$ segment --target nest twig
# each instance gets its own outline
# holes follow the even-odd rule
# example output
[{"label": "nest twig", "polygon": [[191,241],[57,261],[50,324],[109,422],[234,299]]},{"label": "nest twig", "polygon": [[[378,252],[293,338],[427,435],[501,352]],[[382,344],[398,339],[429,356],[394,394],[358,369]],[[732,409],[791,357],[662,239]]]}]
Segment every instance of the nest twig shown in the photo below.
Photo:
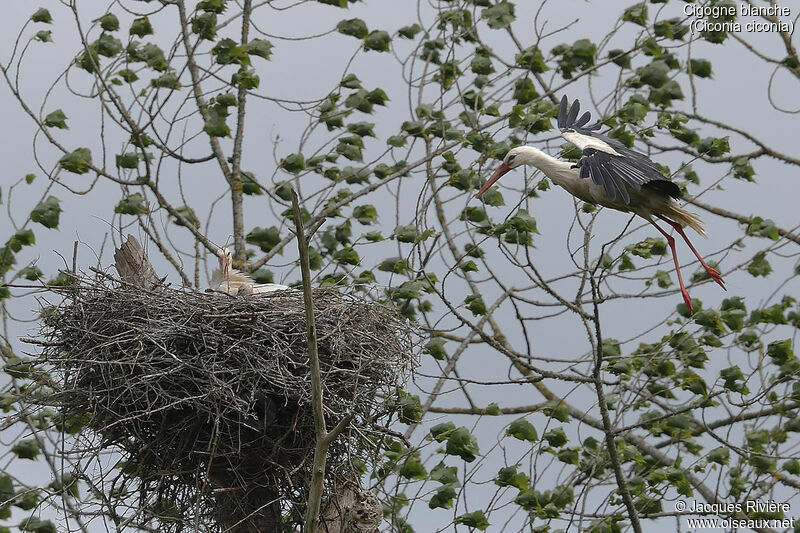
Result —
[{"label": "nest twig", "polygon": [[[65,303],[44,314],[42,363],[59,383],[59,389],[47,402],[60,410],[64,420],[82,420],[100,439],[97,450],[118,450],[125,464],[115,482],[118,496],[130,499],[134,486],[140,495],[143,520],[158,519],[162,531],[203,528],[239,531],[277,531],[277,523],[290,530],[301,523],[315,441],[302,292],[290,291],[240,297],[175,290],[132,290],[98,277],[69,289]],[[326,423],[333,426],[345,417],[353,417],[346,430],[329,448],[327,472],[331,483],[352,477],[359,464],[369,462],[382,436],[380,425],[393,412],[393,398],[406,377],[411,361],[412,330],[387,307],[333,291],[315,291],[314,298]]]}]

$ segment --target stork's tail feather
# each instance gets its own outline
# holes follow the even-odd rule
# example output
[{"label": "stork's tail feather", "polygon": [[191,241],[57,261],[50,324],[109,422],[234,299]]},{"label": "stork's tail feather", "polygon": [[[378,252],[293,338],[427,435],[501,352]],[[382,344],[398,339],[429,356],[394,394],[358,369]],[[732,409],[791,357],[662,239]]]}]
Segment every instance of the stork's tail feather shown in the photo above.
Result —
[{"label": "stork's tail feather", "polygon": [[681,207],[675,202],[670,202],[669,206],[664,210],[663,215],[668,218],[680,223],[681,225],[690,227],[703,237],[707,237],[700,216]]}]

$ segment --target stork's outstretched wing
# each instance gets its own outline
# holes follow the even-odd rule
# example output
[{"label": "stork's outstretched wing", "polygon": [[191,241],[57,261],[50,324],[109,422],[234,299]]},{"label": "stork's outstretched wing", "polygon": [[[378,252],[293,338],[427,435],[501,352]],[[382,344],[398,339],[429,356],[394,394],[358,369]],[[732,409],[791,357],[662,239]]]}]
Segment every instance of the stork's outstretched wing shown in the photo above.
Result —
[{"label": "stork's outstretched wing", "polygon": [[558,117],[558,124],[564,138],[582,150],[583,156],[574,166],[580,169],[581,178],[590,177],[595,184],[603,186],[608,197],[613,200],[619,195],[627,205],[631,200],[627,187],[637,190],[643,187],[651,188],[674,198],[680,198],[680,189],[665,176],[647,156],[628,148],[619,141],[597,132],[600,127],[599,123],[588,127],[584,126],[591,120],[591,113],[585,112],[579,119],[580,103],[576,99],[570,107],[566,95],[561,100]]},{"label": "stork's outstretched wing", "polygon": [[576,99],[570,108],[566,94],[561,98],[557,120],[558,126],[562,132],[570,129],[585,135],[590,135],[591,132],[599,130],[601,126],[599,122],[591,126],[586,126],[591,119],[591,113],[587,111],[578,119],[578,115],[580,111],[580,102]]}]

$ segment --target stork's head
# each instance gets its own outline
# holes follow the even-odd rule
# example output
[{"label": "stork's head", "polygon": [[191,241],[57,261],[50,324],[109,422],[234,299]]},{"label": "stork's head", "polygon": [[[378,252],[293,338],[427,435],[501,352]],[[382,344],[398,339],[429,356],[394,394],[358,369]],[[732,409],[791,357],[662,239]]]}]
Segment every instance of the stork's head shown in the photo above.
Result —
[{"label": "stork's head", "polygon": [[222,275],[225,279],[229,276],[232,262],[232,256],[229,248],[225,247],[218,250],[217,254],[219,259],[219,268]]},{"label": "stork's head", "polygon": [[544,153],[537,148],[525,146],[521,146],[510,149],[500,165],[475,195],[479,197],[483,194],[497,181],[510,170],[525,164],[536,166],[539,156]]}]

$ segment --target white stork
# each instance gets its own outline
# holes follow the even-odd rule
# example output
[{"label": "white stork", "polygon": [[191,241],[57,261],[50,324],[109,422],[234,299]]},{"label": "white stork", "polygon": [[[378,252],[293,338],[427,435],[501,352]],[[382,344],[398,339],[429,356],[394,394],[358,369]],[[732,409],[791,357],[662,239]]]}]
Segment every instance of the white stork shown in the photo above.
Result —
[{"label": "white stork", "polygon": [[562,137],[582,150],[583,156],[576,164],[559,160],[533,147],[523,146],[512,148],[490,178],[475,195],[479,197],[510,170],[522,165],[530,165],[539,169],[551,180],[581,200],[624,212],[631,212],[650,222],[666,239],[670,247],[684,301],[691,315],[693,311],[690,298],[683,281],[675,249],[675,239],[655,222],[654,217],[664,221],[680,234],[711,278],[725,290],[724,282],[719,272],[708,265],[694,247],[683,230],[683,226],[689,226],[704,237],[705,233],[699,216],[682,208],[676,200],[680,197],[680,188],[664,176],[647,156],[627,148],[619,141],[598,133],[600,123],[586,127],[592,116],[588,111],[579,118],[580,106],[578,99],[569,106],[565,95],[561,101],[558,116],[558,124]]},{"label": "white stork", "polygon": [[223,292],[232,295],[244,295],[256,293],[265,293],[290,289],[288,286],[279,284],[258,284],[248,275],[236,269],[232,268],[232,257],[229,248],[222,248],[217,253],[219,260],[219,268],[212,273],[211,286],[212,290]]}]

